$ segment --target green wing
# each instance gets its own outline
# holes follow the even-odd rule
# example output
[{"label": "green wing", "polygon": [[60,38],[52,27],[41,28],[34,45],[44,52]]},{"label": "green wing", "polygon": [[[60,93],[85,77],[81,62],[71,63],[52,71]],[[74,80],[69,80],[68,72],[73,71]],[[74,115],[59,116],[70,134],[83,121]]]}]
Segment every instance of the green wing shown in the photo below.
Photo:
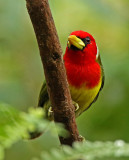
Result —
[{"label": "green wing", "polygon": [[45,104],[45,103],[49,101],[49,98],[47,90],[46,81],[44,81],[44,82],[41,89],[39,96],[38,106],[43,108]]},{"label": "green wing", "polygon": [[105,78],[104,70],[101,60],[100,56],[99,54],[97,61],[100,65],[101,66],[102,76],[102,84],[100,90],[101,91],[102,90],[104,86]]},{"label": "green wing", "polygon": [[98,64],[99,62],[100,67],[101,65],[102,77],[102,83],[100,89],[98,93],[93,101],[92,103],[91,101],[91,103],[86,110],[95,102],[96,102],[96,101],[98,98],[101,90],[103,89],[105,80],[104,70],[101,60],[100,55],[99,55],[96,61]]},{"label": "green wing", "polygon": [[53,113],[51,112],[49,112],[50,107],[51,109],[51,104],[50,103],[48,94],[47,90],[46,81],[44,81],[44,82],[41,89],[39,96],[38,107],[40,107],[44,109],[45,113],[44,118],[51,120],[53,119]]},{"label": "green wing", "polygon": [[[47,113],[48,110],[47,110],[49,106],[49,102],[50,104],[47,90],[46,84],[45,80],[44,82],[39,95],[38,107],[40,107],[44,108],[45,112],[45,117],[43,118],[48,118],[48,113],[47,115],[48,111]],[[29,132],[30,138],[30,139],[34,139],[40,136],[43,132],[37,130],[33,132]]]},{"label": "green wing", "polygon": [[97,95],[92,103],[94,103],[97,99],[99,95],[101,90],[103,89],[105,80],[104,70],[101,60],[100,55],[99,55],[97,60],[96,61],[100,64],[102,73],[102,83],[99,91]]}]

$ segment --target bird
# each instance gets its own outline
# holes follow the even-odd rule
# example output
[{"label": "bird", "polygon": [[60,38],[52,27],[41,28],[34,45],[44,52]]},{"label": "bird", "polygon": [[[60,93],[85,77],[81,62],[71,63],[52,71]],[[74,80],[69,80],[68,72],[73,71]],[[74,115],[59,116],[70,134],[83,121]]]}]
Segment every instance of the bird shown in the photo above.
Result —
[{"label": "bird", "polygon": [[[65,53],[63,58],[66,71],[67,78],[71,95],[72,101],[73,99],[73,104],[75,104],[76,110],[76,118],[80,115],[86,110],[97,100],[98,96],[104,85],[104,79],[105,79],[103,66],[101,60],[98,48],[96,43],[95,40],[92,35],[87,32],[80,30],[79,31],[75,31],[71,33],[68,37],[68,39]],[[38,106],[42,107],[46,110],[52,112],[52,110],[47,91],[46,81],[44,83],[41,90],[39,98]]]},{"label": "bird", "polygon": [[[86,110],[97,100],[98,96],[104,85],[104,82],[105,78],[103,66],[101,60],[99,50],[98,48],[95,40],[91,34],[87,32],[80,30],[76,31],[73,31],[68,37],[66,49],[63,59],[65,68],[70,91],[72,100],[75,107],[75,116],[77,117],[79,116]],[[39,96],[38,106],[44,108],[46,115],[47,119],[52,119],[53,112],[51,104],[49,98],[47,90],[46,82],[44,82]]]}]

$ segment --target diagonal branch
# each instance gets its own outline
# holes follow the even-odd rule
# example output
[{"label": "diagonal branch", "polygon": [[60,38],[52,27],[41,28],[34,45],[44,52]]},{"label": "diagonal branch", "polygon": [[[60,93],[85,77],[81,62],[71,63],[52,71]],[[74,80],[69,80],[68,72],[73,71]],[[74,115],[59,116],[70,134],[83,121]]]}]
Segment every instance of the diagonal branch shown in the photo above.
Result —
[{"label": "diagonal branch", "polygon": [[49,7],[48,0],[26,0],[27,4],[27,8],[32,22],[37,39],[38,44],[43,65],[46,79],[49,96],[54,112],[54,118],[55,122],[59,122],[64,124],[66,128],[69,132],[70,133],[70,137],[66,138],[60,137],[59,136],[61,144],[66,144],[71,145],[75,141],[80,141],[79,135],[76,124],[75,119],[74,107],[72,104],[72,102],[70,94],[68,87],[68,83],[67,81],[66,74],[62,58],[62,51],[58,37],[51,11]]}]

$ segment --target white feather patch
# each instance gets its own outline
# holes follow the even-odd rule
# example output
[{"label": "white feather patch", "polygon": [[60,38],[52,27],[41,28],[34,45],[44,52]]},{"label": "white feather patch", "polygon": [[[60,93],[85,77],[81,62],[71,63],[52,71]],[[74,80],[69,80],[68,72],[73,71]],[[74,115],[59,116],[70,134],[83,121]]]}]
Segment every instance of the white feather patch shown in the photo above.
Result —
[{"label": "white feather patch", "polygon": [[96,59],[97,59],[99,55],[99,50],[97,45],[97,50]]}]

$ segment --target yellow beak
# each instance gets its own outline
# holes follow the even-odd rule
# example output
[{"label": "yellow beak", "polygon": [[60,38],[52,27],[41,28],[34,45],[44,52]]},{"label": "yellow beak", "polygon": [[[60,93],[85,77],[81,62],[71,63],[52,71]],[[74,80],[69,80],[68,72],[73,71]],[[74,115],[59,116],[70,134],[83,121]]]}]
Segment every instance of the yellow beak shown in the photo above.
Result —
[{"label": "yellow beak", "polygon": [[76,47],[81,50],[83,49],[84,46],[85,48],[85,43],[79,38],[74,35],[70,35],[68,38],[68,46],[70,49],[71,45],[72,45]]}]

